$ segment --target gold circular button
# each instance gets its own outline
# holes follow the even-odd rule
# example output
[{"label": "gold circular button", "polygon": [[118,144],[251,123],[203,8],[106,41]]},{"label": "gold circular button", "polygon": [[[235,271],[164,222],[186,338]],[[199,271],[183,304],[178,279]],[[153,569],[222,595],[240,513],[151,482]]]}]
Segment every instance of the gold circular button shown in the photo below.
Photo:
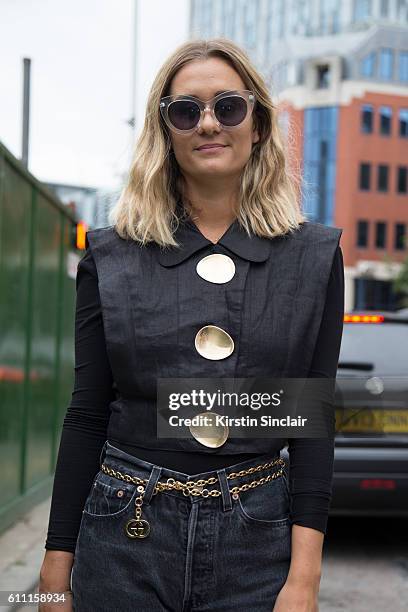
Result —
[{"label": "gold circular button", "polygon": [[205,257],[198,262],[196,268],[198,275],[209,282],[220,284],[228,282],[235,276],[235,265],[233,260],[226,255],[214,253]]},{"label": "gold circular button", "polygon": [[195,415],[202,418],[206,417],[207,425],[190,425],[189,428],[192,435],[198,442],[204,446],[212,448],[217,448],[223,445],[228,438],[229,433],[229,429],[228,425],[218,425],[216,422],[217,413],[213,412],[206,412]]},{"label": "gold circular button", "polygon": [[197,333],[195,339],[195,347],[198,353],[206,359],[215,360],[223,359],[231,355],[234,350],[234,342],[230,335],[222,329],[214,325],[208,325],[201,328]]}]

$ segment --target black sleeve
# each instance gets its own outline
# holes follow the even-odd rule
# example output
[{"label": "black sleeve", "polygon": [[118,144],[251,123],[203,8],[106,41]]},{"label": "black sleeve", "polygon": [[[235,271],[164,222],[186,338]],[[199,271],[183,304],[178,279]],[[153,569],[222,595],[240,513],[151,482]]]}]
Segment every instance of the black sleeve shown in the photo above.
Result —
[{"label": "black sleeve", "polygon": [[[290,485],[292,502],[291,507],[291,523],[313,528],[326,534],[328,516],[332,494],[334,455],[334,435],[328,438],[304,438],[288,439],[288,449],[290,461]],[[344,310],[344,272],[342,251],[340,246],[338,246],[333,263],[321,325],[310,370],[309,377],[313,378],[320,377],[335,379],[337,370],[343,328]],[[332,410],[333,424],[335,421],[334,406],[332,402],[326,406]]]},{"label": "black sleeve", "polygon": [[99,460],[102,447],[107,437],[107,428],[109,420],[109,402],[114,399],[113,380],[106,349],[96,267],[89,248],[78,264],[76,283],[75,343],[75,377],[72,398],[64,419],[54,479],[47,537],[45,545],[46,549],[74,552],[82,515],[82,511],[93,480],[100,467]]}]

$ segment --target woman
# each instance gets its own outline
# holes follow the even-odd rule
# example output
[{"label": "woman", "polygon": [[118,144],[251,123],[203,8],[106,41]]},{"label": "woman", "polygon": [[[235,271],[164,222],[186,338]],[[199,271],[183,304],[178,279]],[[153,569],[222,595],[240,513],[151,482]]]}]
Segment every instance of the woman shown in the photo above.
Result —
[{"label": "woman", "polygon": [[298,207],[295,177],[290,173],[276,113],[264,82],[243,51],[229,40],[191,41],[179,47],[160,69],[149,95],[146,118],[125,189],[111,216],[115,225],[87,232],[87,250],[78,267],[77,290],[75,389],[62,432],[40,588],[41,592],[67,592],[67,610],[171,610],[316,612],[333,471],[334,438],[289,438],[290,474],[289,481],[279,452],[287,440],[275,438],[236,438],[222,425],[215,432],[191,427],[186,438],[165,438],[156,433],[157,378],[322,377],[335,379],[343,322],[343,264],[339,241],[342,230],[307,222]]}]

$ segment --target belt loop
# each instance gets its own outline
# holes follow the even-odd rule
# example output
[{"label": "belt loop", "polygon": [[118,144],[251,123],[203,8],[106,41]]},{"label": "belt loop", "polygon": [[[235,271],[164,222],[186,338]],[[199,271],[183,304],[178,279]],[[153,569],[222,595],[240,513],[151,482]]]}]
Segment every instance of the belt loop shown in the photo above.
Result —
[{"label": "belt loop", "polygon": [[220,484],[221,491],[222,495],[223,505],[223,510],[228,511],[232,509],[232,502],[225,468],[217,470],[217,474]]},{"label": "belt loop", "polygon": [[106,440],[101,450],[99,462],[99,463],[101,467],[103,461],[102,457],[107,447],[107,443],[108,441]]},{"label": "belt loop", "polygon": [[154,489],[160,477],[162,471],[162,467],[154,465],[151,472],[145,491],[143,495],[143,504],[148,505],[150,502],[153,495]]}]

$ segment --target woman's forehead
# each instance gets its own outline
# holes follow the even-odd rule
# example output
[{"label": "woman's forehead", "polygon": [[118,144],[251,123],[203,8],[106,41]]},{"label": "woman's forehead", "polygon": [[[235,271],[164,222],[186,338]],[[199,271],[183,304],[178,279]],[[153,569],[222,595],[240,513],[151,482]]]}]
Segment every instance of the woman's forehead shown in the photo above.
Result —
[{"label": "woman's forehead", "polygon": [[177,95],[181,94],[209,98],[216,96],[220,92],[245,88],[243,81],[237,72],[226,62],[218,58],[210,58],[207,60],[195,60],[183,66],[174,76],[171,85],[171,90],[170,95]]}]

